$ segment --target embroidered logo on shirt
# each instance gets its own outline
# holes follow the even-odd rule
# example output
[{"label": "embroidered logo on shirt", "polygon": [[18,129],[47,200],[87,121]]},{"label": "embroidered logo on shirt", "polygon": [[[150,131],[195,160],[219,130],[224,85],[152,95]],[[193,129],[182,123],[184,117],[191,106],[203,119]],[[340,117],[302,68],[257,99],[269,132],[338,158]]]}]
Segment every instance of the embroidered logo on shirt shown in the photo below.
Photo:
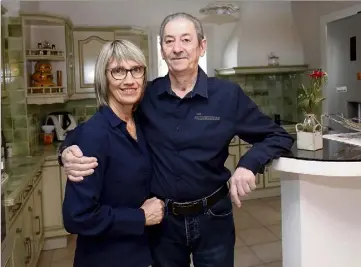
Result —
[{"label": "embroidered logo on shirt", "polygon": [[216,121],[220,120],[220,117],[218,116],[206,116],[201,113],[196,113],[196,116],[193,118],[196,120],[205,120],[209,121],[218,120]]}]

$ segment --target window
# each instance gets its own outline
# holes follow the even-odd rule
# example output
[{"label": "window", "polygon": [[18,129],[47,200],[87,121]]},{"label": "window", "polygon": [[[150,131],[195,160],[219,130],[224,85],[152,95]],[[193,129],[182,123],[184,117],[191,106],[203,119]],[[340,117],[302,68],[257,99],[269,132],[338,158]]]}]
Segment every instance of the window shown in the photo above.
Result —
[{"label": "window", "polygon": [[[158,77],[165,76],[168,72],[168,68],[166,62],[162,59],[160,41],[160,37],[158,34],[157,39],[157,49],[158,55],[157,53],[158,62],[157,60],[158,72]],[[205,52],[204,56],[199,58],[199,65],[206,74],[207,72],[207,52]]]}]

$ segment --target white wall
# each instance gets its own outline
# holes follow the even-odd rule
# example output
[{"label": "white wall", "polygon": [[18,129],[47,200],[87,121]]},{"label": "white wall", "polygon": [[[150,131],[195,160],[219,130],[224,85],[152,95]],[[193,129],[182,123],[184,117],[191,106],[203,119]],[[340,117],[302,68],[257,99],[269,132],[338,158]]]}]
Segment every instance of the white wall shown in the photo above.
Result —
[{"label": "white wall", "polygon": [[[205,6],[213,0],[183,1],[157,0],[135,0],[131,1],[125,0],[118,0],[117,2],[101,1],[97,1],[44,1],[40,2],[39,7],[40,11],[59,14],[69,17],[75,26],[123,26],[127,25],[136,26],[147,29],[154,35],[151,39],[153,43],[151,47],[152,54],[156,55],[156,40],[155,35],[157,35],[159,27],[163,19],[168,15],[175,12],[187,12],[201,19],[205,17],[199,13],[199,9]],[[222,26],[218,26],[213,24],[205,23],[204,30],[208,40],[208,50],[207,54],[208,68],[208,75],[213,76],[215,68],[220,68],[221,64],[223,51],[230,32],[229,25],[224,26],[224,31]],[[153,68],[156,66],[152,64]]]},{"label": "white wall", "polygon": [[325,15],[356,5],[360,5],[361,1],[340,1],[336,2],[330,1],[293,1],[292,4],[292,11],[297,29],[298,29],[300,37],[302,42],[304,53],[304,59],[305,63],[310,65],[311,68],[319,68],[321,65],[321,55],[320,34],[321,36],[320,27],[320,20],[321,16]]},{"label": "white wall", "polygon": [[[348,117],[357,115],[355,114],[348,114],[349,102],[354,102],[361,103],[361,81],[356,79],[356,73],[361,71],[361,58],[359,54],[361,53],[361,27],[361,14],[357,14],[352,16],[329,23],[327,29],[327,49],[328,58],[327,63],[327,70],[329,75],[329,79],[327,88],[325,95],[328,101],[326,102],[325,111],[329,113],[342,113]],[[350,61],[350,37],[356,36],[356,61]],[[347,86],[347,92],[341,93],[336,93],[336,87],[340,87],[343,86]]]},{"label": "white wall", "polygon": [[268,56],[272,51],[278,56],[280,65],[300,65],[304,63],[303,48],[297,32],[295,28],[291,10],[291,4],[289,1],[269,2],[253,2],[249,1],[240,3],[240,9],[239,20],[234,28],[229,42],[225,51],[224,67],[229,68],[239,66],[243,67],[252,66],[263,66],[268,65]]},{"label": "white wall", "polygon": [[[198,10],[206,5],[213,0],[129,0],[105,1],[39,1],[37,7],[40,11],[58,14],[70,17],[75,26],[87,25],[88,26],[117,26],[132,25],[150,29],[156,35],[162,19],[167,15],[174,12],[184,11],[202,19],[205,17],[199,14]],[[361,3],[361,1],[344,1],[340,2],[324,1],[292,1],[291,6],[295,27],[299,34],[304,54],[304,63],[308,64],[312,67],[319,67],[321,63],[320,40],[320,16],[327,14]],[[223,67],[227,64],[233,64],[234,61],[228,62],[223,57],[226,48],[233,35],[236,23],[231,23],[224,25],[206,24],[205,29],[209,44],[207,57],[208,61],[208,71],[209,75],[213,75],[213,69]],[[256,54],[259,50],[259,46],[255,45],[246,47],[251,53]],[[263,52],[267,47],[267,42],[263,42]],[[156,54],[156,46],[152,47],[153,54]],[[4,0],[6,1],[17,2],[16,0]],[[35,9],[31,5],[28,9]],[[286,56],[279,56],[281,60]]]}]

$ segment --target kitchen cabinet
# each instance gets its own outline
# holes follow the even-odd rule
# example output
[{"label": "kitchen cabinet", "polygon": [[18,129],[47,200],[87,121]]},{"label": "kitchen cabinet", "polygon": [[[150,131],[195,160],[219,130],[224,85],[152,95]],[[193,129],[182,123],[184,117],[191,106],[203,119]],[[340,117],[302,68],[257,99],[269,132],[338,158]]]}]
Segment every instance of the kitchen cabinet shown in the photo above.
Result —
[{"label": "kitchen cabinet", "polygon": [[68,234],[64,228],[63,222],[62,211],[62,203],[63,203],[65,187],[67,178],[62,168],[61,168],[56,160],[46,160],[43,165],[43,187],[47,190],[43,190],[41,195],[43,204],[43,213],[44,215],[43,220],[45,243],[45,250],[58,248],[65,247],[67,243],[67,238]]},{"label": "kitchen cabinet", "polygon": [[131,27],[117,28],[108,27],[104,28],[98,27],[79,27],[73,29],[74,68],[75,88],[75,92],[71,99],[95,98],[94,83],[94,70],[97,57],[104,43],[110,41],[122,39],[130,41],[141,48],[148,62],[148,42],[143,40],[148,40],[146,32],[140,29]]},{"label": "kitchen cabinet", "polygon": [[[73,54],[72,25],[71,21],[64,17],[54,15],[39,13],[35,14],[29,13],[21,13],[23,48],[24,68],[25,72],[23,77],[26,88],[26,99],[28,104],[38,104],[36,105],[62,103],[66,102],[73,93],[74,84],[73,79]],[[42,70],[42,75],[36,67],[40,61],[43,67]],[[45,40],[50,41],[47,45]],[[45,61],[47,65],[44,68]]]},{"label": "kitchen cabinet", "polygon": [[42,174],[40,169],[29,181],[26,187],[18,196],[12,205],[7,207],[8,221],[10,225],[9,230],[9,235],[14,237],[14,241],[10,257],[6,265],[9,267],[36,267],[44,240],[41,229],[38,227],[42,227],[41,223],[43,219],[43,212],[42,208],[43,204],[42,199],[39,195],[42,191]]},{"label": "kitchen cabinet", "polygon": [[104,43],[114,40],[114,31],[97,31],[77,30],[73,31],[74,45],[74,50],[75,84],[75,94],[79,96],[79,94],[86,98],[91,97],[92,93],[94,96],[94,70],[97,57]]}]

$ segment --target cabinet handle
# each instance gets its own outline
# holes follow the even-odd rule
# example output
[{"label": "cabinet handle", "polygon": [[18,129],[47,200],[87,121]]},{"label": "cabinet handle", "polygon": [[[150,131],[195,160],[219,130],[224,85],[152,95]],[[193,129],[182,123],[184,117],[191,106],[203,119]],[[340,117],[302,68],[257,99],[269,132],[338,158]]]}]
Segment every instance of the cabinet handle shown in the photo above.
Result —
[{"label": "cabinet handle", "polygon": [[29,206],[28,209],[29,212],[32,212],[33,211],[32,207]]},{"label": "cabinet handle", "polygon": [[16,231],[16,233],[21,233],[22,232],[22,228],[17,228]]},{"label": "cabinet handle", "polygon": [[38,195],[41,196],[42,192],[42,190],[40,188],[38,191]]},{"label": "cabinet handle", "polygon": [[30,239],[28,236],[25,240],[25,244],[28,254],[25,258],[26,259],[25,263],[28,264],[30,261],[31,256],[30,245]]},{"label": "cabinet handle", "polygon": [[38,229],[39,229],[36,233],[36,235],[39,235],[41,232],[41,227],[40,216],[36,216],[35,219],[38,220]]}]

